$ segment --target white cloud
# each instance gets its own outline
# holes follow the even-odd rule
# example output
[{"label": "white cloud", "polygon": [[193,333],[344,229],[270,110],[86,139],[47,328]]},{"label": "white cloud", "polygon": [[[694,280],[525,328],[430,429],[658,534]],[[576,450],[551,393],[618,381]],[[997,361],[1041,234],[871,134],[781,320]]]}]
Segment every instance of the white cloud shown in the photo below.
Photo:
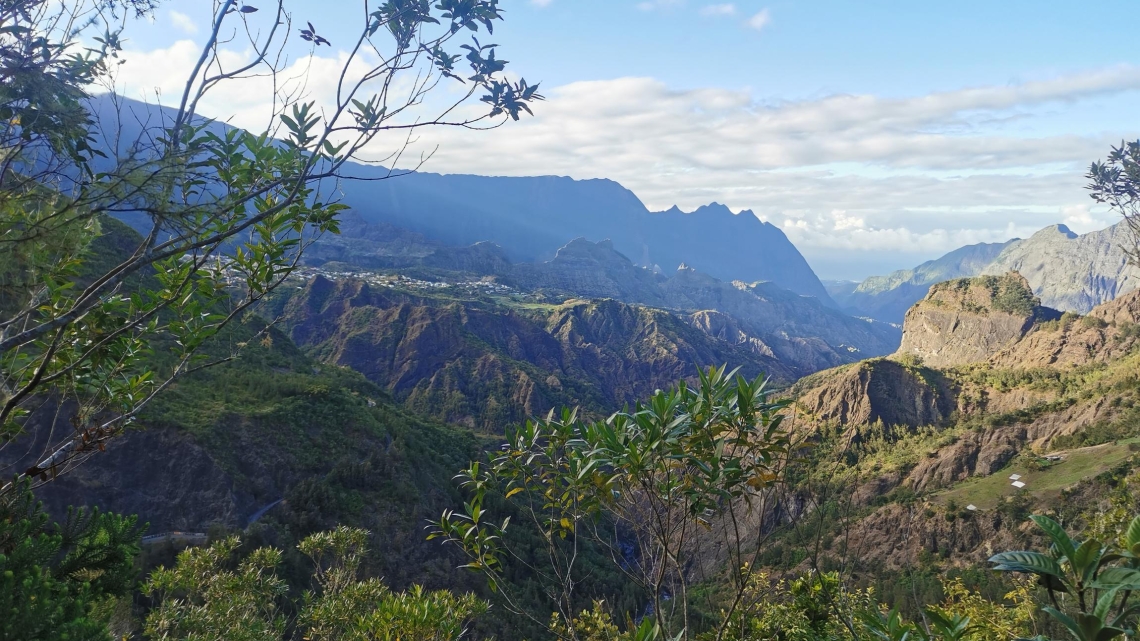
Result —
[{"label": "white cloud", "polygon": [[735,5],[730,3],[725,4],[714,4],[705,6],[701,8],[700,13],[702,16],[711,17],[716,17],[731,16],[736,14],[737,10]]},{"label": "white cloud", "polygon": [[550,5],[554,0],[530,0],[530,4],[540,7],[545,7]]},{"label": "white cloud", "polygon": [[168,13],[170,20],[176,29],[188,35],[195,35],[198,31],[198,27],[191,17],[185,14],[175,10],[170,10]]},{"label": "white cloud", "polygon": [[746,25],[758,31],[763,30],[771,21],[770,10],[766,8],[750,17]]},{"label": "white cloud", "polygon": [[[1105,131],[1096,135],[1042,134],[1006,124],[1012,114],[1031,123],[1036,113],[1053,112],[1066,104],[1140,89],[1140,66],[1119,66],[1017,84],[974,87],[902,98],[839,94],[808,100],[768,103],[756,100],[750,92],[710,88],[679,91],[648,77],[574,83],[545,89],[548,100],[536,106],[536,116],[491,132],[425,129],[408,157],[438,148],[425,171],[506,175],[552,174],[617,180],[657,210],[677,204],[688,210],[715,200],[738,210],[746,208],[783,229],[826,278],[851,266],[902,255],[931,257],[964,244],[1023,237],[1048,224],[1064,222],[1080,233],[1114,223],[1112,215],[1092,204],[1084,190],[1086,165],[1135,131]],[[124,93],[133,98],[157,88],[171,103],[199,51],[186,39],[156,52],[128,52],[121,71]],[[269,111],[267,80],[252,80],[222,88],[200,110],[242,126],[262,129]],[[296,62],[311,65],[308,90],[313,99],[328,102],[343,53]],[[372,152],[379,159],[391,149],[392,140]],[[224,52],[235,64],[249,54]]]}]

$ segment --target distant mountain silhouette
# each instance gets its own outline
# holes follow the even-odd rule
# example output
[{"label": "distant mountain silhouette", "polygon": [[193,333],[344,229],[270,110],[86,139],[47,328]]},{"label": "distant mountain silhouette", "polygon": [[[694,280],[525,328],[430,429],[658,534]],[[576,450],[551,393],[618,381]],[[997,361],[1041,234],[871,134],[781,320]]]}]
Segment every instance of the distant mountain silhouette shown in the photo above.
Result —
[{"label": "distant mountain silhouette", "polygon": [[[726,281],[769,281],[797,293],[816,297],[827,306],[835,306],[808,263],[780,229],[755,217],[751,210],[735,214],[717,202],[686,214],[676,207],[664,212],[650,212],[632,192],[611,180],[575,180],[565,177],[497,177],[416,173],[385,181],[345,181],[344,200],[367,222],[397,225],[451,245],[464,245],[490,240],[501,246],[513,261],[547,260],[571,239],[581,237],[596,242],[610,238],[617,249],[641,266],[658,266],[669,274],[683,263]],[[378,175],[379,169],[354,167],[361,177]]]},{"label": "distant mountain silhouette", "polygon": [[[611,179],[578,180],[557,176],[505,177],[436,174],[416,172],[386,180],[375,180],[389,173],[384,167],[351,163],[344,172],[355,179],[342,181],[343,199],[365,223],[394,225],[421,234],[428,240],[461,247],[488,240],[500,245],[512,261],[548,260],[571,239],[582,237],[595,242],[611,238],[616,249],[644,267],[656,265],[670,274],[683,263],[725,281],[769,281],[801,295],[814,296],[829,307],[837,307],[807,262],[779,228],[760,220],[747,210],[735,215],[725,206],[713,203],[686,214],[676,207],[664,212],[650,212],[632,192]],[[120,140],[107,143],[107,147],[124,149],[146,129],[155,129],[173,116],[172,110],[120,97],[117,111],[108,95],[92,98],[92,109],[107,130],[113,131]],[[145,222],[125,215],[128,224],[142,228]]]}]

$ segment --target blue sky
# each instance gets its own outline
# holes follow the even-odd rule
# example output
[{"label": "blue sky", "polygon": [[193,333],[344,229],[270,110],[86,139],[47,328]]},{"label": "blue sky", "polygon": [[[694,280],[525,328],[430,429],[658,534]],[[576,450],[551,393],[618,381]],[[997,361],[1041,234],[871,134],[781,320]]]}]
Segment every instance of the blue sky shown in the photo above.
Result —
[{"label": "blue sky", "polygon": [[[1116,140],[1140,137],[1140,63],[1128,28],[1140,22],[1140,2],[912,2],[624,0],[502,0],[508,16],[493,36],[515,73],[542,84],[549,98],[532,121],[489,132],[424,138],[440,148],[426,170],[519,175],[554,174],[618,180],[653,208],[691,208],[715,200],[782,226],[823,278],[858,278],[916,264],[967,243],[1004,240],[1060,221],[1083,233],[1114,222],[1110,213],[1093,207],[1082,189],[1084,169]],[[152,24],[131,26],[123,86],[138,93],[160,83],[156,69],[176,76],[172,39],[198,41],[207,23],[210,2],[165,3]],[[303,0],[289,4],[296,20],[310,20],[335,44],[348,41],[360,10],[357,2]]]}]

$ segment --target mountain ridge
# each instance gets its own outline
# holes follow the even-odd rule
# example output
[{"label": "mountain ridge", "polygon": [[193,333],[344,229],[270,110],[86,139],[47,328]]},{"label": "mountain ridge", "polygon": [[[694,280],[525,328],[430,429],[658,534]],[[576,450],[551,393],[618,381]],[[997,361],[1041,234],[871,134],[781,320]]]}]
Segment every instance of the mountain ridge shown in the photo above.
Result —
[{"label": "mountain ridge", "polygon": [[577,180],[562,176],[501,177],[415,172],[387,182],[348,181],[344,199],[367,223],[389,223],[452,245],[468,245],[487,240],[497,243],[514,262],[547,260],[571,239],[583,237],[595,242],[610,239],[618,250],[642,266],[659,266],[667,272],[687,263],[724,280],[770,281],[803,295],[814,296],[829,307],[835,304],[805,259],[780,229],[759,219],[750,209],[735,214],[718,202],[686,213],[677,208],[652,213],[633,193],[616,182],[604,179]]},{"label": "mountain ridge", "polygon": [[881,321],[899,323],[910,306],[923,299],[933,284],[947,280],[985,275],[998,276],[1014,270],[1024,276],[1044,306],[1085,315],[1098,305],[1140,287],[1140,268],[1129,264],[1123,246],[1136,243],[1124,222],[1104,229],[1078,235],[1062,224],[1049,225],[1025,239],[1013,239],[1004,243],[984,243],[965,246],[911,269],[899,270],[885,276],[872,276],[860,282],[831,282],[827,287],[835,302],[848,313],[875,318]]}]

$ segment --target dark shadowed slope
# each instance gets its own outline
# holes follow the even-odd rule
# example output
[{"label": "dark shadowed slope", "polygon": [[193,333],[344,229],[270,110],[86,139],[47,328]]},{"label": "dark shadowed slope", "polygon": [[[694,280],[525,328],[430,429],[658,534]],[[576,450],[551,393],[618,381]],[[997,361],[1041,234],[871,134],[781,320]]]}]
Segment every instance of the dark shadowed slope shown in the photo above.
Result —
[{"label": "dark shadowed slope", "polygon": [[[747,211],[735,215],[725,206],[714,203],[687,214],[676,208],[652,214],[632,192],[610,180],[574,180],[563,177],[494,177],[416,173],[393,180],[375,182],[355,181],[344,184],[345,199],[363,219],[371,223],[387,223],[403,227],[448,244],[465,245],[488,240],[500,245],[513,261],[546,260],[572,238],[583,237],[594,242],[611,238],[616,249],[640,265],[656,265],[670,273],[683,263],[725,280],[770,281],[799,294],[814,296],[831,306],[832,300],[802,255],[779,229]],[[378,170],[358,167],[363,176]]]}]

